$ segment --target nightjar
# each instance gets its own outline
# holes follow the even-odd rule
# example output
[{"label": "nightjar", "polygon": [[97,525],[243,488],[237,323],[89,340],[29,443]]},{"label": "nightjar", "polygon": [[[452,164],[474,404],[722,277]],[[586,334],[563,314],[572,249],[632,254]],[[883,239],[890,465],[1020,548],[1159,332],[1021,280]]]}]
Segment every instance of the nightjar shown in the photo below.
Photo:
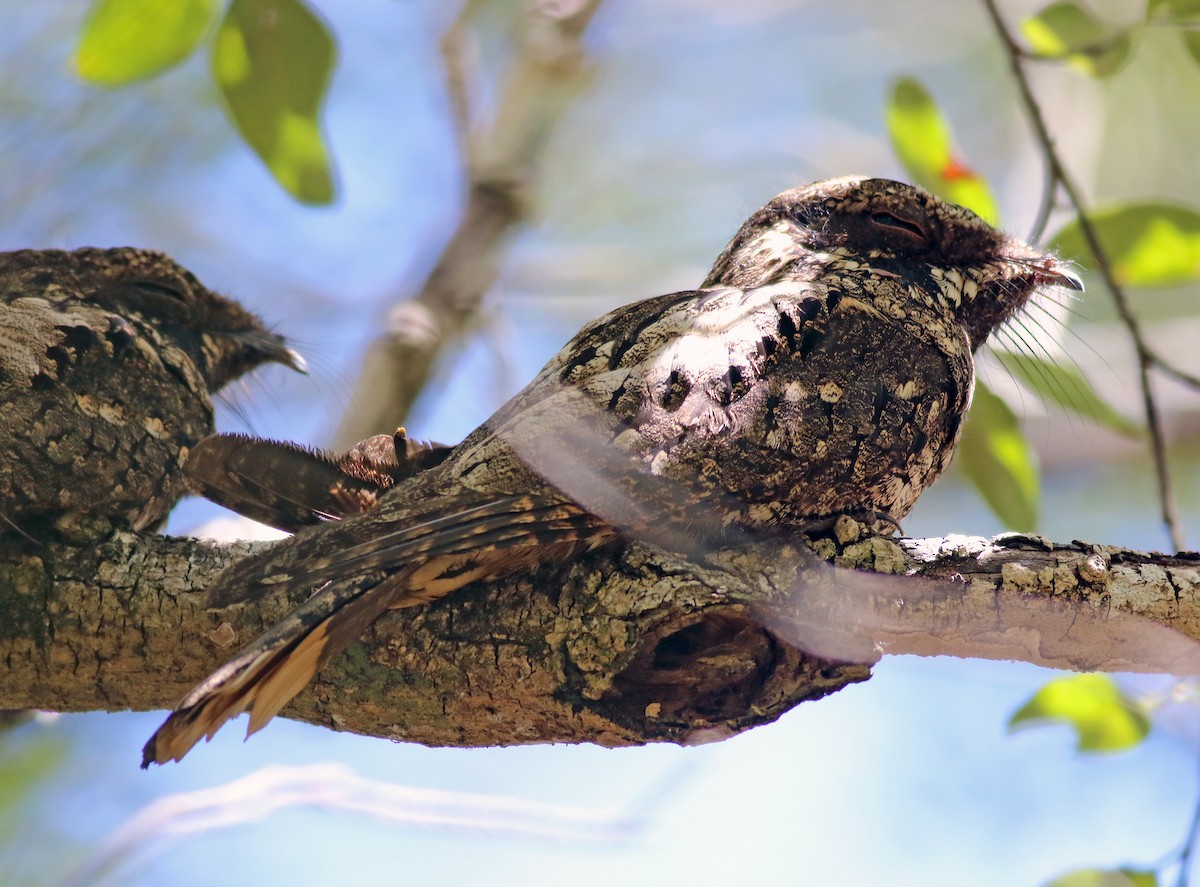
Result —
[{"label": "nightjar", "polygon": [[132,248],[22,251],[0,253],[0,438],[0,532],[16,530],[37,537],[37,525],[71,513],[102,516],[123,527],[144,531],[160,525],[185,489],[181,468],[190,448],[213,431],[212,393],[264,362],[275,361],[305,372],[303,359],[238,303],[206,289],[193,275],[160,252]]},{"label": "nightjar", "polygon": [[145,746],[143,765],[181,758],[197,741],[249,708],[251,733],[260,728],[385,610],[435,600],[477,579],[496,578],[631,538],[689,551],[727,543],[739,534],[809,530],[844,514],[897,522],[949,463],[971,400],[974,379],[973,352],[1041,288],[1082,286],[1054,257],[998,232],[972,213],[904,183],[847,176],[780,193],[744,223],[699,289],[660,296],[621,307],[585,326],[525,388],[435,466],[409,477],[381,496],[376,508],[306,531],[232,567],[213,586],[218,604],[247,599],[275,586],[317,589],[304,603],[193,690]]}]

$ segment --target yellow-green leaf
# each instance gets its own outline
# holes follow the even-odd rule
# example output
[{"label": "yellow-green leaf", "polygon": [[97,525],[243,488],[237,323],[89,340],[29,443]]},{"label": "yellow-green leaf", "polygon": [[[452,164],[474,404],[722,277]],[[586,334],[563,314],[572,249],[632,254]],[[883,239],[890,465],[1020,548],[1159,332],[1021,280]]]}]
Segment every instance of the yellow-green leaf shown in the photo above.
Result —
[{"label": "yellow-green leaf", "polygon": [[1090,76],[1103,77],[1115,73],[1128,58],[1132,43],[1126,33],[1112,30],[1087,10],[1071,2],[1055,2],[1021,24],[1021,31],[1032,51],[1042,56],[1067,60],[1072,67]]},{"label": "yellow-green leaf", "polygon": [[1036,527],[1039,490],[1038,476],[1033,451],[1022,434],[1016,417],[1006,403],[982,383],[977,383],[971,408],[958,449],[958,464],[982,495],[993,512],[1011,529],[1029,531]]},{"label": "yellow-green leaf", "polygon": [[1150,0],[1147,11],[1147,20],[1172,24],[1195,24],[1200,15],[1200,0]]},{"label": "yellow-green leaf", "polygon": [[31,742],[18,743],[0,742],[0,820],[19,815],[28,801],[29,795],[36,790],[38,783],[46,778],[63,763],[66,749],[57,737],[46,736]]},{"label": "yellow-green leaf", "polygon": [[216,15],[218,0],[94,0],[85,18],[74,60],[76,70],[82,78],[95,85],[116,87],[152,77],[181,62],[191,54],[210,27]]},{"label": "yellow-green leaf", "polygon": [[[1182,205],[1157,202],[1142,202],[1112,206],[1091,212],[1089,217],[1109,258],[1118,283],[1130,286],[1172,286],[1200,279],[1200,213]],[[1069,223],[1050,240],[1062,254],[1076,259],[1086,266],[1095,266],[1077,219]]]},{"label": "yellow-green leaf", "polygon": [[1140,437],[1143,431],[1138,424],[1121,415],[1099,395],[1085,377],[1075,368],[1028,354],[1001,351],[997,349],[994,353],[1001,362],[1024,386],[1047,402],[1054,403],[1102,426],[1129,437]]},{"label": "yellow-green leaf", "polygon": [[1119,751],[1135,746],[1143,740],[1149,731],[1150,721],[1144,710],[1126,696],[1109,676],[1101,674],[1079,674],[1050,681],[1011,717],[1009,724],[1010,730],[1041,724],[1048,721],[1064,723],[1074,728],[1078,737],[1078,748],[1082,751]]},{"label": "yellow-green leaf", "polygon": [[886,121],[893,148],[902,165],[913,181],[945,199],[971,209],[991,224],[999,222],[996,204],[985,180],[954,157],[949,126],[930,94],[918,80],[905,77],[895,83],[886,111]]},{"label": "yellow-green leaf", "polygon": [[1158,887],[1159,881],[1156,872],[1152,871],[1122,868],[1111,870],[1091,869],[1077,870],[1061,876],[1046,884],[1046,887]]},{"label": "yellow-green leaf", "polygon": [[335,195],[330,160],[320,127],[320,113],[336,57],[334,42],[324,25],[300,0],[233,0],[218,30],[212,56],[212,70],[237,129],[283,187],[302,203],[329,204]]},{"label": "yellow-green leaf", "polygon": [[1193,59],[1200,65],[1200,31],[1192,30],[1185,30],[1183,33],[1184,46]]}]

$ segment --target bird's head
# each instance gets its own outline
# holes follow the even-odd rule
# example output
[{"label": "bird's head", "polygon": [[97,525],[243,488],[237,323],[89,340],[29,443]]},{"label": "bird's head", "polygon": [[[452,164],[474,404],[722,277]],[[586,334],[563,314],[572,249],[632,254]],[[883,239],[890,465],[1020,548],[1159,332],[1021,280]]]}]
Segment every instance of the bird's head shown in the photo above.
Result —
[{"label": "bird's head", "polygon": [[216,392],[229,382],[267,362],[278,362],[299,372],[308,372],[303,358],[287,344],[283,337],[268,330],[260,319],[233,300],[207,289],[193,274],[159,251],[123,247],[106,249],[86,248],[63,254],[63,263],[74,271],[82,297],[110,309],[122,317],[131,317],[147,322],[184,349],[201,372],[211,392]]},{"label": "bird's head", "polygon": [[[944,201],[915,186],[885,179],[843,176],[781,193],[748,219],[713,266],[704,286],[757,287],[795,279],[809,281],[847,292],[863,302],[881,295],[894,301],[897,292],[921,307],[923,313],[954,321],[966,331],[972,350],[978,347],[997,326],[1022,308],[1039,288],[1058,285],[1082,290],[1082,283],[1058,259],[996,229],[968,209]],[[889,313],[903,310],[904,305],[894,303],[877,307]]]}]

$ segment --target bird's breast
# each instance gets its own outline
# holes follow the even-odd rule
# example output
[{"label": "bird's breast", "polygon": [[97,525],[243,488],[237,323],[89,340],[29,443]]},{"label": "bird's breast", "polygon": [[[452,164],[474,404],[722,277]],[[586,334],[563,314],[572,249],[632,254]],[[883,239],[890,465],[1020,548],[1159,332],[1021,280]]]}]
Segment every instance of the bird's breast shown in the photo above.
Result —
[{"label": "bird's breast", "polygon": [[836,292],[757,305],[723,327],[711,324],[676,338],[642,366],[601,374],[590,381],[593,398],[626,417],[614,440],[621,449],[640,458],[647,472],[707,491],[706,495],[745,507],[745,514],[795,521],[847,512],[880,512],[899,518],[908,512],[920,492],[940,474],[954,449],[971,370],[952,360],[933,344],[910,335],[895,321],[839,304]]}]

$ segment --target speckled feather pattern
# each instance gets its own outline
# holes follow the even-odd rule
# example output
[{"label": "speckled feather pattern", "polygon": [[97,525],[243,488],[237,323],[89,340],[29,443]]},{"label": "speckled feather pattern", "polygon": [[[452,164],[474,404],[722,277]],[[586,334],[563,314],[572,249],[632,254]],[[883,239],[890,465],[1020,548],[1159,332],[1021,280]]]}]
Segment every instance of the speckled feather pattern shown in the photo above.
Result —
[{"label": "speckled feather pattern", "polygon": [[402,482],[365,514],[300,535],[234,567],[217,582],[216,600],[225,604],[254,595],[265,586],[329,584],[189,695],[146,746],[144,763],[177,759],[236,712],[250,709],[257,729],[384,610],[432,600],[474,580],[505,575],[631,537],[691,552],[726,542],[739,533],[803,531],[843,513],[898,521],[949,463],[972,395],[974,350],[1042,286],[1079,284],[1052,258],[995,230],[972,214],[910,186],[886,180],[843,178],[782,193],[749,219],[717,260],[702,288],[628,304],[586,325],[525,388],[436,466]]},{"label": "speckled feather pattern", "polygon": [[[33,525],[69,514],[98,515],[139,531],[159,525],[184,491],[180,467],[190,448],[213,430],[212,392],[269,359],[300,366],[299,358],[242,306],[205,288],[192,274],[160,252],[129,248],[72,250],[26,250],[0,254],[0,405],[5,413],[0,432],[0,529],[39,532]],[[78,484],[62,485],[63,476],[80,478]]]}]

